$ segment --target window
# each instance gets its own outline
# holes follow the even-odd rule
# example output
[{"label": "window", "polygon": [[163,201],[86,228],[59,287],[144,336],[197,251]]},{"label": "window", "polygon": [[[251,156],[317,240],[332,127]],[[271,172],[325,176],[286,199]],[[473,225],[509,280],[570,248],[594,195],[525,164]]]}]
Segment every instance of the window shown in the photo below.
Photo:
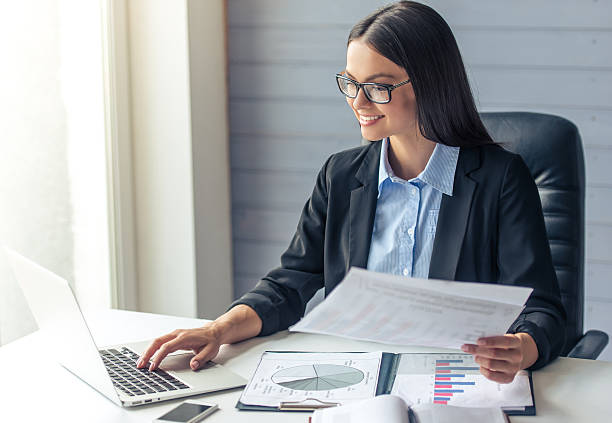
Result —
[{"label": "window", "polygon": [[[0,168],[0,242],[19,251],[68,280],[72,285],[84,307],[107,307],[111,305],[109,221],[105,123],[102,12],[100,3],[62,0],[36,1],[6,3],[0,16],[0,46],[6,60],[0,68]],[[33,330],[35,324],[3,255],[0,259],[0,343],[5,343]]]}]

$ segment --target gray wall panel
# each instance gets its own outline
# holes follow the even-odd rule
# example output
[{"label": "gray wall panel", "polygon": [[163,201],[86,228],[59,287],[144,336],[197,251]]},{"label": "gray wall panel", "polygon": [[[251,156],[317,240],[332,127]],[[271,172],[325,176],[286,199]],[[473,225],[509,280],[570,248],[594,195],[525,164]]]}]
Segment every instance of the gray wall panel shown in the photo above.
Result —
[{"label": "gray wall panel", "polygon": [[241,265],[241,272],[237,272],[237,275],[253,275],[253,283],[259,278],[263,276],[270,270],[280,264],[280,256],[286,249],[289,244],[289,239],[287,242],[267,243],[256,241],[238,241],[234,240],[234,258],[235,262]]},{"label": "gray wall panel", "polygon": [[232,201],[234,207],[254,207],[262,209],[279,209],[298,213],[312,191],[317,171],[305,172],[261,171],[255,171],[233,170],[232,175]]},{"label": "gray wall panel", "polygon": [[[608,264],[612,263],[612,248],[610,248],[610,240],[612,240],[612,225],[588,224],[586,232],[586,256],[587,260],[599,262],[603,264]],[[607,288],[610,291],[610,284],[608,281]]]},{"label": "gray wall panel", "polygon": [[588,270],[586,273],[586,281],[587,279],[585,296],[596,300],[599,299],[606,299],[612,301],[612,290],[610,290],[610,266],[607,264],[592,262],[588,265]]},{"label": "gray wall panel", "polygon": [[586,200],[586,216],[587,224],[593,223],[595,224],[612,225],[612,186],[608,187],[587,187]]},{"label": "gray wall panel", "polygon": [[321,167],[326,159],[333,153],[354,147],[360,140],[359,132],[355,131],[355,135],[346,140],[338,139],[334,137],[323,137],[317,138],[313,137],[303,138],[293,137],[288,139],[284,137],[262,136],[234,136],[231,147],[231,152],[233,160],[233,164],[236,169],[268,169],[292,171],[306,171],[310,172]]},{"label": "gray wall panel", "polygon": [[527,29],[515,29],[501,28],[493,29],[467,28],[455,31],[455,35],[465,62],[471,66],[479,65],[486,66],[506,66],[530,68],[541,67],[612,67],[612,34],[608,31],[589,31],[561,30],[552,31],[541,28]]},{"label": "gray wall panel", "polygon": [[[469,66],[507,66],[532,68],[537,67],[578,67],[582,68],[603,67],[612,67],[612,32],[597,30],[587,30],[579,32],[572,30],[563,30],[551,31],[539,28],[529,29],[485,28],[461,28],[454,31],[456,39],[461,48],[463,59]],[[296,28],[290,31],[285,28],[267,27],[235,27],[229,33],[233,64],[245,63],[290,64],[290,63],[308,65],[314,63],[333,65],[341,68],[345,65],[346,44],[349,28],[339,27],[318,28],[315,32],[309,27]]]},{"label": "gray wall panel", "polygon": [[[343,67],[345,62],[346,44],[349,28],[339,28],[335,27],[325,28],[320,28],[315,31],[310,27],[296,28],[290,31],[285,28],[269,27],[233,27],[229,33],[229,41],[232,52],[231,60],[232,64],[241,63],[327,63],[331,65],[338,65]],[[262,49],[263,44],[266,48]]]},{"label": "gray wall panel", "polygon": [[[612,316],[612,300],[606,299],[596,299],[590,298],[586,300],[585,315],[585,328],[594,328],[602,330],[609,334],[612,334],[612,319],[609,317]],[[612,353],[610,353],[611,348],[608,346],[602,353],[599,359],[602,360],[612,361]]]},{"label": "gray wall panel", "polygon": [[[423,2],[435,8],[452,26],[473,26],[496,27],[504,26],[519,27],[545,27],[553,29],[564,27],[580,29],[589,28],[609,27],[612,20],[612,4],[608,1],[564,0],[540,0],[536,3],[530,0],[515,0],[511,2],[496,0],[482,0],[460,1],[436,0]],[[369,14],[376,8],[391,2],[376,0],[336,0],[332,2],[316,1],[307,2],[296,0],[285,1],[269,0],[230,0],[228,9],[230,26],[275,26],[300,25],[319,27],[334,25],[352,26],[357,20]]]},{"label": "gray wall panel", "polygon": [[586,172],[587,182],[588,185],[592,185],[612,187],[612,176],[610,173],[610,166],[612,162],[612,149],[606,148],[589,147],[585,149]]},{"label": "gray wall panel", "polygon": [[232,134],[232,143],[235,135],[286,135],[288,140],[293,136],[301,136],[314,135],[318,137],[332,136],[347,139],[354,136],[360,137],[359,126],[354,117],[350,112],[344,99],[338,98],[332,101],[322,102],[307,102],[289,99],[282,101],[250,100],[236,100],[230,101],[230,122]]},{"label": "gray wall panel", "polygon": [[471,72],[472,80],[477,82],[472,88],[481,104],[499,102],[502,98],[504,104],[565,105],[574,108],[601,108],[612,109],[612,72],[607,70],[522,69],[494,68],[474,67]]},{"label": "gray wall panel", "polygon": [[274,242],[289,244],[289,241],[295,232],[299,219],[299,215],[295,212],[261,209],[236,208],[233,213],[234,231],[234,240]]}]

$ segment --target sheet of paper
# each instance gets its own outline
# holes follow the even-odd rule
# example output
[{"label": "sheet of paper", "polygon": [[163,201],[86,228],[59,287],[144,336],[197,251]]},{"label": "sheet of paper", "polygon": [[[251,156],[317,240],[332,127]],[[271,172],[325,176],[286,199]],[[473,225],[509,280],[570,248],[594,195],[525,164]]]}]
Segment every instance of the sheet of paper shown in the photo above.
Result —
[{"label": "sheet of paper", "polygon": [[[477,299],[481,299],[487,301],[497,298],[499,302],[521,306],[525,303],[532,291],[532,288],[506,285],[481,283],[448,281],[426,279],[414,278],[410,278],[412,284],[417,287],[442,293],[457,295]],[[370,273],[375,273],[375,278],[382,279],[388,275],[372,272]]]},{"label": "sheet of paper", "polygon": [[364,353],[285,353],[265,352],[254,374],[242,394],[240,401],[244,404],[278,407],[281,402],[299,402],[311,399],[342,404],[375,396],[378,377],[383,352]]},{"label": "sheet of paper", "polygon": [[522,409],[527,406],[533,405],[528,375],[525,371],[519,372],[511,384],[499,384],[485,378],[479,371],[479,366],[470,354],[402,354],[391,393],[400,396],[407,402],[416,405],[433,403],[443,405],[450,405],[466,407],[502,407],[506,409]]},{"label": "sheet of paper", "polygon": [[[289,330],[333,335],[398,345],[424,345],[459,349],[463,343],[475,343],[479,337],[504,334],[520,313],[531,292],[531,288],[501,286],[490,284],[471,284],[464,286],[465,282],[453,282],[417,279],[378,273],[356,268],[352,268],[344,279],[327,298]],[[483,298],[482,292],[486,292],[488,300]],[[474,285],[481,285],[479,293]]]},{"label": "sheet of paper", "polygon": [[312,417],[312,423],[370,423],[374,422],[397,423],[409,423],[408,407],[401,398],[391,395],[384,395],[353,403],[339,407],[329,408],[315,411]]},{"label": "sheet of paper", "polygon": [[472,408],[448,406],[444,406],[436,404],[427,404],[413,407],[413,411],[418,417],[418,423],[472,423],[476,422],[499,423],[506,423],[507,420],[503,412],[500,408],[493,407],[479,408]]}]

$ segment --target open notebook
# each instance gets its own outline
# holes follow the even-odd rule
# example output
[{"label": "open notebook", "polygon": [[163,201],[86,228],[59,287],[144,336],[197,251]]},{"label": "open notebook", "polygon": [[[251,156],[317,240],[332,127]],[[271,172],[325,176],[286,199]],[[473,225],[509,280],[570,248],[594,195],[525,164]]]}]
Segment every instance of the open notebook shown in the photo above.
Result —
[{"label": "open notebook", "polygon": [[422,404],[409,407],[407,403],[399,397],[392,395],[383,395],[347,405],[331,408],[316,410],[310,419],[311,423],[370,423],[376,421],[390,423],[472,423],[476,422],[505,423],[509,421],[503,411],[498,407],[481,408],[465,407],[459,407],[435,404]]}]

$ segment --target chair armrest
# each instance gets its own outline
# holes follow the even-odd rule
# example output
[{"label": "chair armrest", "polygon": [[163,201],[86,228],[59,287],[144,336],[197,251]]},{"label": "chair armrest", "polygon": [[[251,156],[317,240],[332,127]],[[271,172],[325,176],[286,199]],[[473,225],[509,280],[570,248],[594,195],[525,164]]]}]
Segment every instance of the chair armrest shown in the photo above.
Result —
[{"label": "chair armrest", "polygon": [[586,359],[591,359],[593,360],[597,358],[608,343],[608,335],[602,331],[596,330],[588,330],[576,344],[572,350],[568,353],[567,357]]}]

